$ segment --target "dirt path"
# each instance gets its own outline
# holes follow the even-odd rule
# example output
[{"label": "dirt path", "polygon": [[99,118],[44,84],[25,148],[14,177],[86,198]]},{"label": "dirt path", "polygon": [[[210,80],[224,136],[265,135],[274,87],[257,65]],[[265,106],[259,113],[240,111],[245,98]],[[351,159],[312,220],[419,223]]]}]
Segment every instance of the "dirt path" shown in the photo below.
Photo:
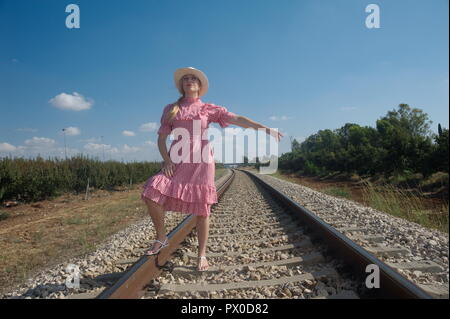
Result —
[{"label": "dirt path", "polygon": [[[0,234],[5,234],[15,230],[27,228],[39,223],[43,223],[50,220],[55,220],[86,210],[86,209],[104,206],[109,201],[121,200],[127,197],[129,193],[128,191],[110,191],[96,190],[86,201],[84,194],[75,195],[71,194],[63,195],[53,200],[49,200],[41,201],[30,204],[20,204],[16,206],[1,209],[11,215],[6,220],[0,221]],[[134,187],[131,191],[136,191],[142,188],[142,184]]]}]

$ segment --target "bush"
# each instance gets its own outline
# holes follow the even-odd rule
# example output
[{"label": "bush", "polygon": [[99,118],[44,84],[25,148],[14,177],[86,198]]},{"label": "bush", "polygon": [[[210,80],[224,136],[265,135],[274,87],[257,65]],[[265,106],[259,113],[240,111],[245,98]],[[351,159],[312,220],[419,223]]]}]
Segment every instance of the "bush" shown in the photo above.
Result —
[{"label": "bush", "polygon": [[303,170],[305,174],[312,175],[318,175],[322,172],[321,171],[314,163],[310,161],[306,161]]}]

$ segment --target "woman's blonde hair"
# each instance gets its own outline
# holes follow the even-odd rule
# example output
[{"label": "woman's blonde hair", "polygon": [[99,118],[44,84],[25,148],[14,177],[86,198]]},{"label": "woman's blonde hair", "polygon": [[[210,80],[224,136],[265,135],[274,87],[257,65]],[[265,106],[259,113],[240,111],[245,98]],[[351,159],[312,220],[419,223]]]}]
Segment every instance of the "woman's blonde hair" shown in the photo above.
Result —
[{"label": "woman's blonde hair", "polygon": [[[170,124],[176,116],[180,109],[179,102],[185,97],[185,93],[183,89],[182,83],[181,83],[180,87],[183,92],[182,96],[178,98],[178,99],[172,106],[170,110],[167,115],[167,120]],[[201,87],[201,83],[200,79],[197,78],[199,82],[199,86]],[[182,78],[181,80],[180,78],[180,82],[182,82]],[[199,91],[200,93],[200,90]]]}]

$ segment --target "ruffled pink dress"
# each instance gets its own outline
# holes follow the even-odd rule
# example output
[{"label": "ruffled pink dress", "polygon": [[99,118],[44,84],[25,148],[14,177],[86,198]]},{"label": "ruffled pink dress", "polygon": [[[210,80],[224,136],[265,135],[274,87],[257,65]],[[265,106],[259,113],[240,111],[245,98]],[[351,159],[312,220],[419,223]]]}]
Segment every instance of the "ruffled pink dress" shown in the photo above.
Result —
[{"label": "ruffled pink dress", "polygon": [[[172,156],[171,150],[184,137],[180,136],[172,142],[168,151],[175,166],[173,177],[168,177],[161,171],[149,178],[144,185],[141,199],[150,199],[163,206],[164,210],[191,214],[201,216],[210,216],[211,205],[218,202],[215,184],[215,164],[212,151],[207,137],[209,124],[213,122],[224,128],[230,125],[230,120],[236,117],[235,113],[228,111],[225,107],[202,102],[199,98],[184,98],[180,103],[180,109],[171,125],[164,119],[172,104],[167,105],[164,109],[158,134],[170,134],[174,128],[185,128],[189,133],[190,156],[188,161],[186,156],[177,163]],[[182,154],[178,144],[178,155]],[[205,160],[204,152],[209,160]],[[200,136],[205,137],[203,141]],[[194,119],[196,124],[194,129]],[[198,136],[199,131],[202,135]]]}]

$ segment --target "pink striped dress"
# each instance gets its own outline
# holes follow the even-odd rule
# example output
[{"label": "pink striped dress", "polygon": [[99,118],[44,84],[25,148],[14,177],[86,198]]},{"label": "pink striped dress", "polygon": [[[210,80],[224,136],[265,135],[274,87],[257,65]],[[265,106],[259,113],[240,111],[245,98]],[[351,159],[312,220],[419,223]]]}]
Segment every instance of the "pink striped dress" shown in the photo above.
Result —
[{"label": "pink striped dress", "polygon": [[[161,123],[158,133],[170,134],[174,128],[185,128],[189,133],[190,158],[184,157],[177,164],[171,154],[171,150],[183,138],[180,136],[172,142],[168,151],[175,166],[173,177],[168,177],[161,171],[149,178],[143,187],[141,199],[150,199],[163,206],[164,210],[191,214],[201,216],[209,216],[212,203],[217,203],[217,194],[215,184],[215,163],[208,139],[208,127],[211,122],[218,123],[223,129],[230,124],[230,120],[236,117],[235,113],[228,111],[225,107],[202,102],[199,98],[184,98],[180,103],[180,109],[171,125],[165,119],[166,113],[171,109],[172,103],[164,107]],[[196,139],[194,135],[194,119],[197,126]],[[199,131],[207,139],[203,140],[197,135]],[[177,155],[181,155],[179,145]],[[206,152],[207,161],[204,156],[200,155]]]}]

